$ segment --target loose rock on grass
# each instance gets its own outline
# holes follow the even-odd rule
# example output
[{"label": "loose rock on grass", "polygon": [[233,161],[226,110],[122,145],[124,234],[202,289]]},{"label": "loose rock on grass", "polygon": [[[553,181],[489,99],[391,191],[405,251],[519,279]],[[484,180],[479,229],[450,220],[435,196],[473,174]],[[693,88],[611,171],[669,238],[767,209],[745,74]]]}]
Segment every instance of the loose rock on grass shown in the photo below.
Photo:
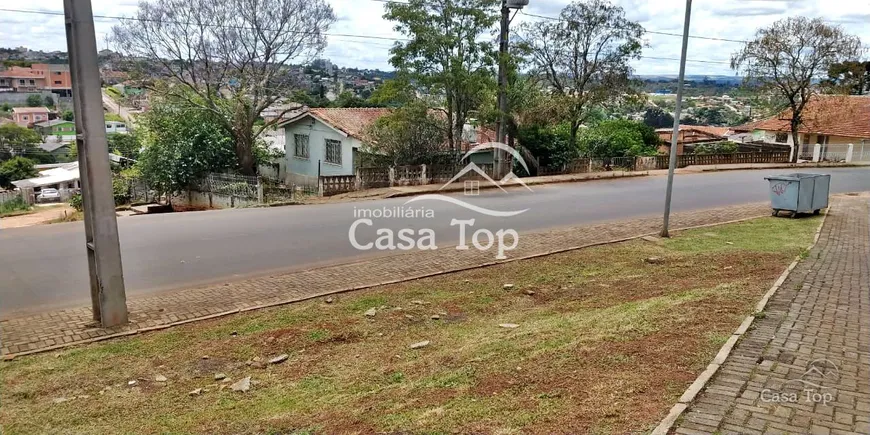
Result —
[{"label": "loose rock on grass", "polygon": [[251,386],[251,378],[252,377],[248,376],[244,378],[231,385],[230,388],[231,390],[241,392],[246,392],[250,390]]},{"label": "loose rock on grass", "polygon": [[412,349],[418,349],[423,348],[429,345],[431,341],[427,340],[411,344],[409,347]]}]

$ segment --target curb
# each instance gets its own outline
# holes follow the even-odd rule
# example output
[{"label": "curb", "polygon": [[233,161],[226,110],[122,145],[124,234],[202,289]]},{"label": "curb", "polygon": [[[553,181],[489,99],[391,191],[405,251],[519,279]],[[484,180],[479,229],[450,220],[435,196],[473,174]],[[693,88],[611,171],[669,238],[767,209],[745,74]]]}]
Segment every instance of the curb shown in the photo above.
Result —
[{"label": "curb", "polygon": [[[443,270],[414,276],[406,277],[355,287],[349,287],[326,291],[297,298],[289,299],[225,311],[208,315],[160,325],[145,327],[87,339],[75,342],[59,344],[43,348],[16,353],[3,355],[1,361],[10,361],[18,357],[52,351],[68,347],[86,344],[161,330],[194,322],[218,318],[235,314],[301,302],[322,297],[393,284],[483,268],[495,265],[536,258],[593,247],[624,242],[650,236],[657,236],[659,232],[653,232],[622,238],[551,250],[546,252],[494,261],[452,269]],[[675,232],[743,222],[770,216],[765,214],[744,218],[714,223],[697,225],[671,229]]]},{"label": "curb", "polygon": [[[649,171],[612,171],[610,172],[599,172],[594,174],[603,174],[597,176],[578,178],[570,178],[550,180],[532,180],[524,183],[528,186],[593,181],[605,179],[632,178],[637,177],[650,176]],[[452,187],[443,189],[420,191],[401,191],[389,194],[383,197],[372,197],[372,199],[392,198],[422,195],[426,194],[435,193],[464,192],[465,187]],[[495,189],[499,187],[510,188],[522,186],[517,185],[511,185],[499,186],[487,184],[478,186],[480,190]],[[602,175],[604,174],[612,174],[610,175]]]},{"label": "curb", "polygon": [[[695,398],[706,386],[730,354],[737,343],[749,329],[756,316],[763,311],[770,299],[782,285],[793,270],[801,260],[800,254],[788,266],[756,305],[753,314],[746,317],[717,353],[715,357],[707,367],[684,392],[666,416],[649,435],[667,435],[674,424]],[[815,233],[814,238],[807,250],[811,249],[817,244],[828,215],[833,210],[833,202],[825,212]]]}]

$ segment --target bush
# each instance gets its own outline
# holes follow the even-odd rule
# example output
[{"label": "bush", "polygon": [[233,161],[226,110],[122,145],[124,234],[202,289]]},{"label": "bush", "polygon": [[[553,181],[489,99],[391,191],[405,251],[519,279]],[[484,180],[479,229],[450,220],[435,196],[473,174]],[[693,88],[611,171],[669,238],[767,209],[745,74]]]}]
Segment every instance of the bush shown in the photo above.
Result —
[{"label": "bush", "polygon": [[70,199],[69,205],[77,211],[79,212],[83,211],[83,202],[82,195],[79,193],[73,195]]},{"label": "bush", "polygon": [[0,187],[10,188],[14,186],[11,182],[35,177],[38,175],[38,171],[34,167],[34,163],[32,160],[22,157],[15,157],[0,164]]},{"label": "bush", "polygon": [[26,100],[26,103],[28,107],[38,107],[43,105],[43,100],[41,96],[37,94],[32,94],[34,95],[29,95]]},{"label": "bush", "polygon": [[32,208],[29,204],[28,205],[20,195],[16,197],[0,204],[0,215],[24,211],[28,211]]},{"label": "bush", "polygon": [[602,122],[596,126],[585,130],[581,135],[579,143],[581,150],[591,157],[598,158],[607,158],[629,156],[655,155],[660,139],[652,128],[642,123],[628,120],[610,120]]},{"label": "bush", "polygon": [[531,152],[531,154],[537,158],[540,166],[547,167],[558,167],[567,164],[579,156],[578,148],[570,144],[570,130],[561,126],[529,126],[518,129],[518,140],[520,144]]}]

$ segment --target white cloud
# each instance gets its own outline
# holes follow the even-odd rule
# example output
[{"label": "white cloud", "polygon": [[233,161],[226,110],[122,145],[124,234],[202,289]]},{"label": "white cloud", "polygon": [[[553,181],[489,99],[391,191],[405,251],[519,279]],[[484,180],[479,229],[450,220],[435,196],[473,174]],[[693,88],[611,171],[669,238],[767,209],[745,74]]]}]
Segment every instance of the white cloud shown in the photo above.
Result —
[{"label": "white cloud", "polygon": [[[737,40],[751,39],[756,29],[788,16],[819,17],[844,27],[847,32],[860,36],[866,43],[870,43],[870,3],[866,0],[720,0],[709,2],[694,2],[690,34]],[[0,46],[24,46],[45,50],[66,50],[63,17],[0,11]],[[339,19],[329,31],[335,34],[369,35],[395,38],[401,36],[392,30],[392,24],[382,18],[385,4],[369,0],[329,0]],[[389,54],[390,41],[353,38],[348,36],[332,36],[324,55],[338,65],[390,69]],[[681,0],[612,0],[626,9],[627,15],[650,30],[681,33],[685,2]],[[739,43],[690,39],[688,59],[715,61],[728,61],[732,52],[739,48]],[[650,46],[643,51],[646,57],[680,58],[680,37],[648,34],[646,38]],[[92,0],[95,15],[132,15],[136,9],[136,0]],[[643,74],[677,74],[678,61],[646,59],[634,63],[637,72]],[[25,2],[3,0],[0,7],[61,12],[63,6],[59,0],[32,0]],[[569,0],[531,0],[526,12],[556,17]],[[734,74],[726,64],[688,62],[687,69],[688,74]],[[101,45],[115,20],[110,19],[96,19],[97,42]],[[519,14],[514,22],[537,21],[541,19]]]}]

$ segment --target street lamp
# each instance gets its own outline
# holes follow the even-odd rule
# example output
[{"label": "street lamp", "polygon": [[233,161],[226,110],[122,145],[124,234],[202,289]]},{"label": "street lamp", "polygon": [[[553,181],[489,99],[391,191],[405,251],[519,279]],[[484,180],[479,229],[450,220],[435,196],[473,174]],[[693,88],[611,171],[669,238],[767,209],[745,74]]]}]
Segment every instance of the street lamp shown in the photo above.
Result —
[{"label": "street lamp", "polygon": [[[507,129],[507,98],[506,94],[507,86],[506,70],[507,68],[506,63],[508,54],[510,14],[510,9],[519,10],[528,5],[529,0],[502,0],[499,46],[498,95],[499,123],[497,129],[497,142],[502,143],[506,143]],[[501,150],[496,149],[494,152],[495,162],[494,169],[498,178],[502,177],[506,173],[503,167],[505,163],[505,157]]]}]

